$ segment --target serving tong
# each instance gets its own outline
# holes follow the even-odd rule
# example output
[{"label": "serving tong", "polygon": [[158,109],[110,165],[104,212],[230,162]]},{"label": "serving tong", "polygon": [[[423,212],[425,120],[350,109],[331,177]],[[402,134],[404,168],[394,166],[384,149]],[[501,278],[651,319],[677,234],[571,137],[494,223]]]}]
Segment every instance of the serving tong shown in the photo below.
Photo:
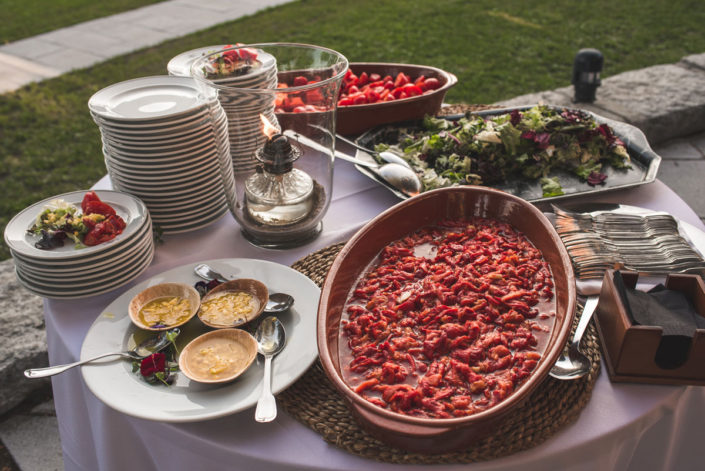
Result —
[{"label": "serving tong", "polygon": [[552,205],[556,217],[555,221],[556,229],[568,251],[578,279],[601,278],[606,270],[618,266],[623,269],[653,274],[674,273],[672,272],[705,274],[705,261],[680,234],[677,220],[666,212],[651,212],[647,214],[640,214],[625,206],[616,205],[604,207],[598,206],[592,211],[588,205],[586,211],[576,211]]}]

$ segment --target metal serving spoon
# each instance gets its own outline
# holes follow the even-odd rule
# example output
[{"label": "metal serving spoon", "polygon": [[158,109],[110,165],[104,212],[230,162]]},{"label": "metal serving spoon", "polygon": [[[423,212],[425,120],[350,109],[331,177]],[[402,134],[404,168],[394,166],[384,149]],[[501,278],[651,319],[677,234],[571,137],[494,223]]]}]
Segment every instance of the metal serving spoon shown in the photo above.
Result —
[{"label": "metal serving spoon", "polygon": [[359,150],[364,152],[368,154],[372,154],[376,155],[386,162],[391,163],[397,163],[404,166],[411,168],[407,161],[400,156],[391,151],[387,151],[377,152],[360,145],[355,142],[344,137],[336,133],[336,139],[346,143]]},{"label": "metal serving spoon", "polygon": [[51,376],[61,373],[71,368],[99,359],[110,356],[120,356],[130,359],[140,361],[154,353],[159,352],[170,344],[172,339],[180,334],[180,329],[176,328],[167,331],[161,331],[158,335],[150,337],[142,342],[133,349],[128,351],[107,353],[96,356],[92,358],[68,364],[51,366],[42,368],[26,369],[23,374],[28,378],[39,378]]},{"label": "metal serving spoon", "polygon": [[272,358],[281,351],[286,342],[286,336],[284,327],[280,320],[274,316],[269,316],[262,321],[256,330],[255,337],[258,347],[258,352],[264,356],[265,360],[263,385],[261,394],[256,407],[255,416],[256,422],[269,422],[275,419],[277,415],[276,399],[271,391],[271,366]]},{"label": "metal serving spoon", "polygon": [[[375,162],[361,160],[337,150],[334,150],[334,156],[352,163],[370,168],[383,179],[392,186],[408,196],[414,196],[422,192],[423,186],[419,176],[410,167],[397,163],[391,163],[379,164]],[[302,144],[323,153],[330,153],[330,150],[312,139],[290,130],[286,130],[282,133]]]},{"label": "metal serving spoon", "polygon": [[597,306],[599,297],[597,296],[592,296],[587,298],[576,329],[568,349],[568,355],[562,354],[548,374],[553,377],[562,380],[571,380],[580,378],[584,376],[590,371],[591,363],[587,356],[582,353],[579,349],[581,339]]},{"label": "metal serving spoon", "polygon": [[[269,298],[263,312],[272,313],[272,314],[282,312],[290,308],[294,304],[294,299],[292,296],[285,293],[270,293]],[[200,277],[206,280],[217,280],[223,282],[228,280],[221,274],[212,269],[208,264],[199,264],[194,267],[194,272]]]}]

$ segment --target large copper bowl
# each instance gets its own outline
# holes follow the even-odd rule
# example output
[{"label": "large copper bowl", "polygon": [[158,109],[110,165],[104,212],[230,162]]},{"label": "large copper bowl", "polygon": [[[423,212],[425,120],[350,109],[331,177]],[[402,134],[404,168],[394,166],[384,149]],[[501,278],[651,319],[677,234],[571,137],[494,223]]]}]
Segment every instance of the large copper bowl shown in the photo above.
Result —
[{"label": "large copper bowl", "polygon": [[[318,312],[317,331],[318,347],[323,369],[337,390],[343,395],[360,425],[379,440],[400,448],[425,453],[441,453],[460,449],[487,434],[507,414],[521,406],[539,384],[543,382],[563,349],[570,331],[576,303],[575,279],[569,257],[559,237],[546,217],[535,207],[524,200],[501,191],[483,187],[464,186],[430,191],[400,203],[379,215],[359,230],[343,248],[334,261],[323,286]],[[363,271],[384,246],[418,229],[445,219],[466,219],[472,217],[486,217],[508,222],[524,233],[541,252],[551,268],[555,282],[556,320],[543,356],[533,373],[512,395],[490,409],[467,417],[447,419],[437,419],[410,417],[381,408],[365,400],[346,385],[342,378],[338,346],[340,339],[340,321],[344,305],[351,288]]]}]

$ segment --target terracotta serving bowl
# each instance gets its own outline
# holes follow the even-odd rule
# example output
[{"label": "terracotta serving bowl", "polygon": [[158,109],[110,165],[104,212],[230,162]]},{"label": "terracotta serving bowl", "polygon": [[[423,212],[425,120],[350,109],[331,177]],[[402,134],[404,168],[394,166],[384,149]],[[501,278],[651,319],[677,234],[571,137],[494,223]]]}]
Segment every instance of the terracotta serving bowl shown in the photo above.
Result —
[{"label": "terracotta serving bowl", "polygon": [[457,83],[457,77],[453,74],[431,66],[389,63],[349,63],[349,69],[359,76],[362,72],[376,73],[383,77],[387,75],[395,77],[400,71],[410,76],[412,81],[422,75],[428,78],[437,78],[441,85],[438,89],[423,95],[386,102],[338,107],[336,129],[337,133],[345,135],[354,135],[380,125],[417,119],[422,118],[426,115],[434,115],[438,113],[448,90]]},{"label": "terracotta serving bowl", "polygon": [[[337,390],[343,395],[361,426],[378,439],[399,448],[427,453],[440,453],[460,449],[485,435],[507,414],[521,405],[538,385],[544,380],[563,349],[570,331],[576,303],[575,279],[569,257],[559,237],[546,217],[535,207],[524,200],[500,191],[484,187],[464,186],[431,191],[407,200],[382,213],[363,227],[348,241],[334,261],[323,286],[319,306],[317,326],[317,341],[323,369]],[[552,270],[555,285],[556,315],[554,327],[549,336],[545,352],[530,377],[509,396],[498,404],[486,410],[466,417],[446,419],[422,418],[399,414],[373,404],[354,392],[342,379],[338,345],[341,337],[340,324],[343,308],[352,287],[369,264],[386,245],[420,228],[448,219],[468,219],[473,217],[493,218],[507,222],[526,235],[541,252]]]},{"label": "terracotta serving bowl", "polygon": [[[406,121],[422,118],[426,115],[436,115],[440,109],[447,91],[457,83],[457,77],[453,74],[431,66],[389,63],[349,63],[349,69],[357,75],[365,71],[369,74],[376,73],[383,77],[390,74],[394,79],[400,71],[411,77],[412,81],[422,75],[427,78],[437,78],[440,83],[440,87],[426,94],[392,101],[338,107],[336,115],[336,133],[346,135],[356,135],[380,125]],[[292,129],[306,133],[306,113],[277,112],[277,118],[282,129]],[[291,83],[296,75],[301,75],[301,72],[288,72],[279,74],[280,82]]]}]

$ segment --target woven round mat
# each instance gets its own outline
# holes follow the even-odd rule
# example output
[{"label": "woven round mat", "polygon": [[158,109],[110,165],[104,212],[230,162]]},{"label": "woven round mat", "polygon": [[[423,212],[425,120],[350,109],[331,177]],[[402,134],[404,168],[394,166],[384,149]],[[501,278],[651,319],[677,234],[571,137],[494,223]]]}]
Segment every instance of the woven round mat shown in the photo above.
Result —
[{"label": "woven round mat", "polygon": [[[549,376],[533,393],[519,410],[511,415],[494,430],[492,434],[470,445],[466,450],[445,454],[427,455],[409,452],[391,447],[371,437],[357,424],[345,402],[329,381],[318,361],[295,383],[277,397],[285,410],[297,420],[320,434],[325,441],[351,453],[367,458],[390,463],[407,464],[438,464],[467,463],[503,457],[536,446],[576,419],[590,398],[593,387],[600,370],[600,349],[596,329],[591,321],[582,341],[581,350],[591,359],[591,371],[586,377],[571,381],[559,381]],[[295,263],[292,267],[312,279],[317,285],[321,286],[335,257],[345,243],[339,243],[318,251]],[[577,325],[577,317],[572,328]]]}]

